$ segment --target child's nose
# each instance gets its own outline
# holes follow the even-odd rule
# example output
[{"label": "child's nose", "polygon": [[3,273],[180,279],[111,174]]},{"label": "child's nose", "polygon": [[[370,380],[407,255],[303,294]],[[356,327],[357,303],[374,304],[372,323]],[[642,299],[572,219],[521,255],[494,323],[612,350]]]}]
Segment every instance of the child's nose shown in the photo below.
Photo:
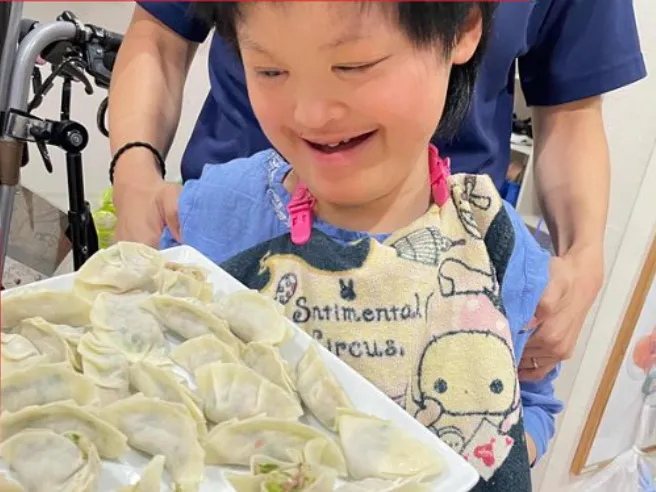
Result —
[{"label": "child's nose", "polygon": [[319,95],[306,94],[305,96],[297,99],[294,114],[295,121],[298,125],[308,129],[320,129],[325,127],[330,123],[342,119],[346,114],[346,108],[343,103],[327,97]]}]

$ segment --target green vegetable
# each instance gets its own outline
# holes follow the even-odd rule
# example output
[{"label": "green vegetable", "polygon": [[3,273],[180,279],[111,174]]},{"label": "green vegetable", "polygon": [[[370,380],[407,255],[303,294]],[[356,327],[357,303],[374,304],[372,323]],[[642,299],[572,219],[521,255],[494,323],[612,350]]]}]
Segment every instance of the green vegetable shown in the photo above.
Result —
[{"label": "green vegetable", "polygon": [[255,472],[256,475],[265,474],[267,474],[271,472],[279,469],[279,466],[275,464],[271,463],[267,463],[265,464],[261,464],[257,465]]}]

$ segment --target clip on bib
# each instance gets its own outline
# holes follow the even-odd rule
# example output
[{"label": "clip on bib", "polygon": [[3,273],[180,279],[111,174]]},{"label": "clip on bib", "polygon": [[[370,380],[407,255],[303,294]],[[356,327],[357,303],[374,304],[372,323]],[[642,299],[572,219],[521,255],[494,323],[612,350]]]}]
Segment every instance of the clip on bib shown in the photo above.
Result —
[{"label": "clip on bib", "polygon": [[[313,210],[316,200],[305,184],[299,181],[287,207],[290,219],[290,231],[293,244],[302,245],[308,242],[311,236],[313,217]],[[438,206],[442,207],[449,197],[449,192],[447,180],[450,174],[450,160],[441,158],[436,147],[429,145],[429,169],[431,184],[431,189],[433,200]]]}]

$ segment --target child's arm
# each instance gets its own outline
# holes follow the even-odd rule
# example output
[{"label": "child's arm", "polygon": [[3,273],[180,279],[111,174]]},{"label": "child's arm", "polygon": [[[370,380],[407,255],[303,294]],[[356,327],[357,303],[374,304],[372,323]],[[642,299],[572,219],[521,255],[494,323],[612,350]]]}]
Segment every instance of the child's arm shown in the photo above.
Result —
[{"label": "child's arm", "polygon": [[[513,250],[502,281],[502,297],[513,338],[513,343],[517,364],[521,359],[524,348],[532,332],[526,328],[533,316],[539,301],[549,281],[549,271],[550,255],[539,246],[515,210],[510,205],[503,203],[513,226],[514,238]],[[553,383],[559,372],[558,368],[541,381],[529,382],[520,382],[521,397],[524,413],[524,425],[526,434],[530,437],[529,448],[534,445],[535,456],[531,456],[533,461],[539,460],[545,453],[548,443],[555,433],[555,417],[563,408],[562,403],[555,397]]]},{"label": "child's arm", "polygon": [[521,397],[524,413],[524,425],[527,438],[530,437],[529,450],[533,444],[535,455],[531,457],[532,462],[536,462],[543,456],[547,449],[549,441],[554,436],[555,426],[555,416],[562,411],[563,404],[555,397],[553,383],[559,372],[559,368],[554,370],[542,381],[532,382],[520,382]]}]

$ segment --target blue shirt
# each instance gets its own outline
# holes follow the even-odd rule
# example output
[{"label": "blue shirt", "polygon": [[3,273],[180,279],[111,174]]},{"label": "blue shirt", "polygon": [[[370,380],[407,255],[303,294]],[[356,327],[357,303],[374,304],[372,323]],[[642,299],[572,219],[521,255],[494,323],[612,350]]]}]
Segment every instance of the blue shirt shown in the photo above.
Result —
[{"label": "blue shirt", "polygon": [[[510,138],[514,96],[515,64],[517,59],[523,89],[527,102],[531,106],[556,105],[602,94],[629,84],[644,77],[646,72],[640,49],[634,11],[632,2],[625,0],[535,0],[523,2],[499,2],[489,44],[475,89],[470,111],[457,136],[449,142],[435,142],[443,155],[451,158],[453,172],[490,175],[498,189],[503,184],[510,159]],[[215,34],[212,39],[208,64],[211,89],[203,106],[182,160],[182,179],[198,178],[205,163],[224,163],[272,147],[263,134],[251,108],[246,89],[243,67],[231,49]],[[188,14],[189,2],[138,2],[142,7],[184,38],[198,43],[205,40],[210,32]]]},{"label": "blue shirt", "polygon": [[[179,203],[179,219],[184,244],[190,245],[231,273],[233,260],[289,233],[289,220],[286,207],[291,197],[282,182],[290,167],[276,152],[269,150],[219,166],[209,165],[204,168],[201,178],[189,180],[184,186]],[[525,329],[549,280],[549,256],[536,242],[515,210],[505,202],[503,206],[512,226],[513,243],[508,247],[512,252],[499,281],[501,288],[501,299],[510,328],[516,364],[520,359],[531,332]],[[559,373],[557,369],[541,382],[520,382],[521,398],[525,430],[534,438],[539,458],[543,455],[555,430],[555,415],[562,410],[562,404],[554,395],[553,381]],[[315,217],[313,225],[314,230],[338,244],[352,244],[370,236],[366,233],[339,229]],[[160,247],[165,248],[177,245],[169,230],[165,228]],[[250,268],[256,271],[260,268],[259,258],[255,260],[249,256]],[[373,238],[381,243],[387,235],[377,235]],[[326,243],[326,251],[332,247]]]}]

